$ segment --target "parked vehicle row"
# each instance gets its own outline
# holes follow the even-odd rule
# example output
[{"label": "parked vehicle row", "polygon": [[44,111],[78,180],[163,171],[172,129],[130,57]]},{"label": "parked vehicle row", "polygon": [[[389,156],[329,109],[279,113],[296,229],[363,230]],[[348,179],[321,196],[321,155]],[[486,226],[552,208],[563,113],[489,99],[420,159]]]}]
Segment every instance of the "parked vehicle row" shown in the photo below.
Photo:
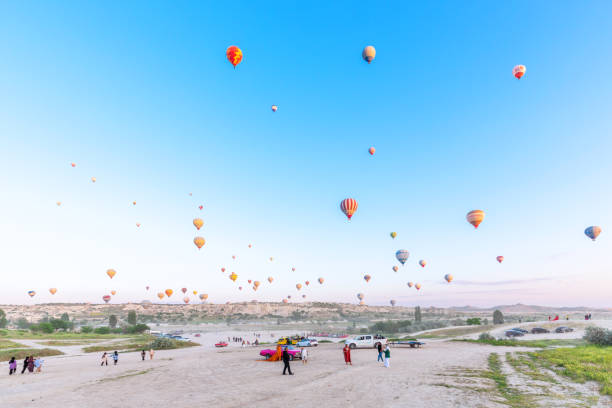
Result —
[{"label": "parked vehicle row", "polygon": [[[505,332],[506,337],[519,337],[523,336],[528,333],[535,334],[539,334],[550,333],[550,330],[540,327],[534,327],[530,331],[520,328],[514,328],[510,329]],[[569,327],[564,326],[560,326],[555,329],[555,333],[562,333],[573,332],[574,329]]]}]

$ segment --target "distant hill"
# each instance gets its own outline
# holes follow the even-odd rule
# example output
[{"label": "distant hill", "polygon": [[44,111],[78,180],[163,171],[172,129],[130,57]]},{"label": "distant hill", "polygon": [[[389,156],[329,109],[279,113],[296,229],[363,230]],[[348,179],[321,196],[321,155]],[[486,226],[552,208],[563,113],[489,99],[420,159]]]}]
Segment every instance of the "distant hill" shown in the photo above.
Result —
[{"label": "distant hill", "polygon": [[449,309],[458,312],[482,312],[499,310],[503,313],[510,314],[550,313],[584,312],[611,312],[612,308],[593,308],[585,306],[561,307],[544,306],[534,305],[526,305],[519,303],[512,305],[500,305],[488,308],[482,308],[471,306],[450,307]]}]

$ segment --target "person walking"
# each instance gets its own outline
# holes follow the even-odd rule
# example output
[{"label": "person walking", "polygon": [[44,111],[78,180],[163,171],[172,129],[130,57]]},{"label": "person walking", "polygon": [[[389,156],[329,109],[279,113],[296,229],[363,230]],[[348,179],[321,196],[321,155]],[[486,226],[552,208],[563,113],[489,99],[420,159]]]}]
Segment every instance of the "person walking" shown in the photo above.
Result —
[{"label": "person walking", "polygon": [[108,361],[107,354],[108,353],[104,352],[101,358],[101,366],[105,366],[104,365],[108,366]]},{"label": "person walking", "polygon": [[307,364],[308,360],[308,350],[303,347],[301,349],[301,356],[302,362],[303,364]]},{"label": "person walking", "polygon": [[390,364],[390,349],[388,345],[387,344],[384,353],[385,354],[384,365],[385,368],[389,368]]},{"label": "person walking", "polygon": [[146,353],[144,349],[143,349],[141,353],[142,361],[145,361]]},{"label": "person walking", "polygon": [[350,352],[351,354],[351,350],[349,346],[348,345],[344,345],[346,346],[343,348],[344,359],[345,361],[345,365],[352,365],[351,357]]},{"label": "person walking", "polygon": [[15,357],[12,357],[9,362],[9,375],[11,375],[15,373],[17,368],[17,362],[15,359]]},{"label": "person walking", "polygon": [[377,362],[379,361],[384,362],[383,353],[382,344],[379,342],[377,345],[378,355]]},{"label": "person walking", "polygon": [[153,348],[151,348],[149,352],[150,361],[151,360],[153,360],[155,352]]},{"label": "person walking", "polygon": [[34,359],[34,364],[36,374],[41,372],[42,364],[42,359],[39,357],[38,357]]},{"label": "person walking", "polygon": [[112,353],[112,357],[114,361],[114,365],[117,365],[119,356],[117,351],[114,351],[113,355]]},{"label": "person walking", "polygon": [[26,356],[23,362],[23,368],[21,372],[21,374],[23,374],[27,368],[28,366],[29,361],[29,357],[27,356]]},{"label": "person walking", "polygon": [[289,375],[293,375],[293,374],[290,367],[290,355],[287,348],[284,348],[283,352],[282,353],[282,360],[284,364],[283,375],[287,375],[286,374],[287,369],[289,371]]}]

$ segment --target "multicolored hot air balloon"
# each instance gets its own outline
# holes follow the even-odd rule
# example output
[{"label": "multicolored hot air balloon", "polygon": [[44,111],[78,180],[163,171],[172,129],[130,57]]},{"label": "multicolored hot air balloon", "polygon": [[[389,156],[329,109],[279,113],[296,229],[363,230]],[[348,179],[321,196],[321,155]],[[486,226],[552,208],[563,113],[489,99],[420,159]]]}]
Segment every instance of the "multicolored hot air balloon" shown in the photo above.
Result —
[{"label": "multicolored hot air balloon", "polygon": [[36,292],[31,290],[32,291],[28,291],[27,293],[30,297],[34,297],[36,294]]},{"label": "multicolored hot air balloon", "polygon": [[108,269],[106,272],[106,273],[111,279],[116,275],[116,271],[113,269]]},{"label": "multicolored hot air balloon", "polygon": [[586,228],[584,232],[586,236],[587,236],[594,241],[595,241],[602,231],[602,228],[598,226],[591,226],[587,228]]},{"label": "multicolored hot air balloon", "polygon": [[288,299],[285,298],[283,299],[282,300],[283,303],[288,303]]},{"label": "multicolored hot air balloon", "polygon": [[203,225],[204,224],[203,220],[199,218],[195,218],[193,221],[193,225],[198,229],[196,230],[200,230],[200,229]]},{"label": "multicolored hot air balloon", "polygon": [[239,285],[238,290],[242,290],[242,286],[240,286]]},{"label": "multicolored hot air balloon", "polygon": [[374,59],[376,54],[376,50],[373,46],[369,45],[364,48],[362,52],[362,57],[369,65]]},{"label": "multicolored hot air balloon", "polygon": [[399,262],[400,262],[403,266],[409,257],[409,253],[407,250],[401,249],[396,252],[396,257]]},{"label": "multicolored hot air balloon", "polygon": [[513,76],[518,79],[520,80],[525,73],[526,71],[526,67],[523,65],[516,65],[513,69]]},{"label": "multicolored hot air balloon", "polygon": [[301,290],[302,286],[303,285],[299,283],[295,285],[297,290]]},{"label": "multicolored hot air balloon", "polygon": [[415,286],[415,287],[418,291],[419,289],[420,291],[421,285],[420,283],[416,283]]},{"label": "multicolored hot air balloon", "polygon": [[275,112],[278,110],[278,106],[276,105],[272,105],[271,108],[272,111]]},{"label": "multicolored hot air balloon", "polygon": [[242,61],[243,55],[241,49],[236,46],[231,46],[227,48],[226,52],[226,56],[228,60],[234,67],[234,68]]},{"label": "multicolored hot air balloon", "polygon": [[324,282],[324,278],[320,277],[322,278],[318,278],[318,282],[321,284],[325,283]]},{"label": "multicolored hot air balloon", "polygon": [[364,280],[367,282],[369,282],[371,278],[372,277],[368,274],[367,273],[364,277]]},{"label": "multicolored hot air balloon", "polygon": [[449,284],[453,279],[453,275],[449,274],[446,274],[444,277],[444,278]]},{"label": "multicolored hot air balloon", "polygon": [[414,284],[412,283],[414,282],[408,282],[407,284],[409,288],[412,288]]},{"label": "multicolored hot air balloon", "polygon": [[205,239],[202,237],[199,236],[195,237],[193,241],[195,245],[196,245],[198,249],[202,249],[200,248],[203,247],[205,243]]},{"label": "multicolored hot air balloon", "polygon": [[259,287],[260,285],[260,281],[254,281],[253,284],[255,287]]},{"label": "multicolored hot air balloon", "polygon": [[165,293],[167,297],[171,297],[172,293],[173,295],[173,290],[171,289],[167,289],[166,288]]},{"label": "multicolored hot air balloon", "polygon": [[203,301],[207,299],[208,297],[208,295],[206,294],[200,294],[199,297],[201,301]]},{"label": "multicolored hot air balloon", "polygon": [[163,292],[159,292],[158,291],[157,296],[160,300],[163,299],[164,295],[164,293]]},{"label": "multicolored hot air balloon", "polygon": [[391,232],[390,234],[391,238],[395,239],[397,235],[397,232]]},{"label": "multicolored hot air balloon", "polygon": [[94,183],[95,183],[97,179],[95,178],[97,177],[91,177],[91,181]]},{"label": "multicolored hot air balloon", "polygon": [[108,295],[104,295],[102,298],[105,303],[107,303],[111,300],[111,296]]},{"label": "multicolored hot air balloon", "polygon": [[392,269],[394,272],[398,272],[399,268],[398,266],[393,266]]},{"label": "multicolored hot air balloon", "polygon": [[359,293],[358,292],[357,297],[359,300],[363,300],[364,299],[364,295],[363,293]]},{"label": "multicolored hot air balloon", "polygon": [[231,280],[235,282],[238,277],[239,276],[235,273],[233,271],[229,277]]},{"label": "multicolored hot air balloon", "polygon": [[421,260],[420,259],[419,264],[421,267],[425,267],[427,263],[425,260]]},{"label": "multicolored hot air balloon", "polygon": [[342,211],[347,217],[350,220],[357,209],[358,208],[358,204],[356,200],[352,198],[347,198],[342,201],[340,205],[340,208]]},{"label": "multicolored hot air balloon", "polygon": [[374,147],[370,147],[368,150],[368,151],[370,155],[374,155],[376,150]]},{"label": "multicolored hot air balloon", "polygon": [[57,291],[57,289],[55,288],[50,288],[49,291],[53,296]]},{"label": "multicolored hot air balloon", "polygon": [[468,213],[466,217],[467,221],[475,227],[473,228],[478,228],[478,227],[484,219],[485,217],[485,212],[481,210],[473,210]]},{"label": "multicolored hot air balloon", "polygon": [[504,260],[504,256],[497,256],[496,259],[499,263],[502,263]]},{"label": "multicolored hot air balloon", "polygon": [[391,306],[395,306],[396,304],[396,300],[392,299],[390,301]]}]

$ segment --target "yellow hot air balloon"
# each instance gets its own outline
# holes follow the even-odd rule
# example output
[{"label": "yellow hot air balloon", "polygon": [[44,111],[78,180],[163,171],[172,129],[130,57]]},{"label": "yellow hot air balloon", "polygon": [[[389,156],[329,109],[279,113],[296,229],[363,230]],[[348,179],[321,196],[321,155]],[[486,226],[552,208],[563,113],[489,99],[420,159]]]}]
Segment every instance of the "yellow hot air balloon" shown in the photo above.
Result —
[{"label": "yellow hot air balloon", "polygon": [[198,293],[198,291],[194,290],[193,293],[193,295],[197,295]]},{"label": "yellow hot air balloon", "polygon": [[269,284],[270,283],[272,283],[274,279],[273,277],[268,277]]},{"label": "yellow hot air balloon", "polygon": [[167,297],[171,297],[172,293],[173,295],[173,290],[171,289],[167,289],[166,288],[165,293]]},{"label": "yellow hot air balloon", "polygon": [[163,299],[164,295],[164,294],[163,292],[159,292],[158,294],[157,292],[157,295],[160,300]]},{"label": "yellow hot air balloon", "polygon": [[198,229],[196,230],[200,230],[200,229],[203,225],[204,224],[203,220],[199,218],[195,218],[193,221],[193,225]]},{"label": "yellow hot air balloon", "polygon": [[110,295],[114,295],[112,296],[116,295],[117,291],[116,293],[116,290],[112,290],[110,293],[112,294]]},{"label": "yellow hot air balloon", "polygon": [[376,54],[376,50],[373,46],[369,45],[364,48],[362,52],[362,57],[369,65],[374,59]]},{"label": "yellow hot air balloon", "polygon": [[419,289],[420,291],[421,285],[420,283],[416,283],[415,286],[415,287],[418,291]]},{"label": "yellow hot air balloon", "polygon": [[446,274],[444,277],[444,278],[449,284],[453,279],[453,275],[449,274]]},{"label": "yellow hot air balloon", "polygon": [[323,284],[324,280],[324,278],[320,277],[322,278],[318,278],[318,282],[321,284]]},{"label": "yellow hot air balloon", "polygon": [[296,283],[296,286],[297,290],[301,290],[302,286],[299,282],[297,285]]},{"label": "yellow hot air balloon", "polygon": [[232,272],[232,273],[229,277],[231,280],[235,282],[238,277],[238,275],[236,273]]},{"label": "yellow hot air balloon", "polygon": [[195,237],[193,241],[194,243],[198,248],[199,249],[204,246],[205,242],[205,239],[202,237],[198,237],[200,236],[196,237]]},{"label": "yellow hot air balloon", "polygon": [[49,291],[53,296],[57,291],[57,289],[55,288],[50,288]]},{"label": "yellow hot air balloon", "polygon": [[397,235],[397,232],[391,232],[390,235],[393,239],[395,239]]},{"label": "yellow hot air balloon", "polygon": [[254,281],[253,283],[255,287],[259,287],[260,285],[260,281]]},{"label": "yellow hot air balloon", "polygon": [[113,269],[108,269],[106,272],[106,273],[111,279],[116,275],[116,271]]},{"label": "yellow hot air balloon", "polygon": [[473,210],[468,213],[466,217],[467,221],[475,227],[473,228],[478,228],[478,227],[484,219],[485,217],[485,212],[481,210]]}]

